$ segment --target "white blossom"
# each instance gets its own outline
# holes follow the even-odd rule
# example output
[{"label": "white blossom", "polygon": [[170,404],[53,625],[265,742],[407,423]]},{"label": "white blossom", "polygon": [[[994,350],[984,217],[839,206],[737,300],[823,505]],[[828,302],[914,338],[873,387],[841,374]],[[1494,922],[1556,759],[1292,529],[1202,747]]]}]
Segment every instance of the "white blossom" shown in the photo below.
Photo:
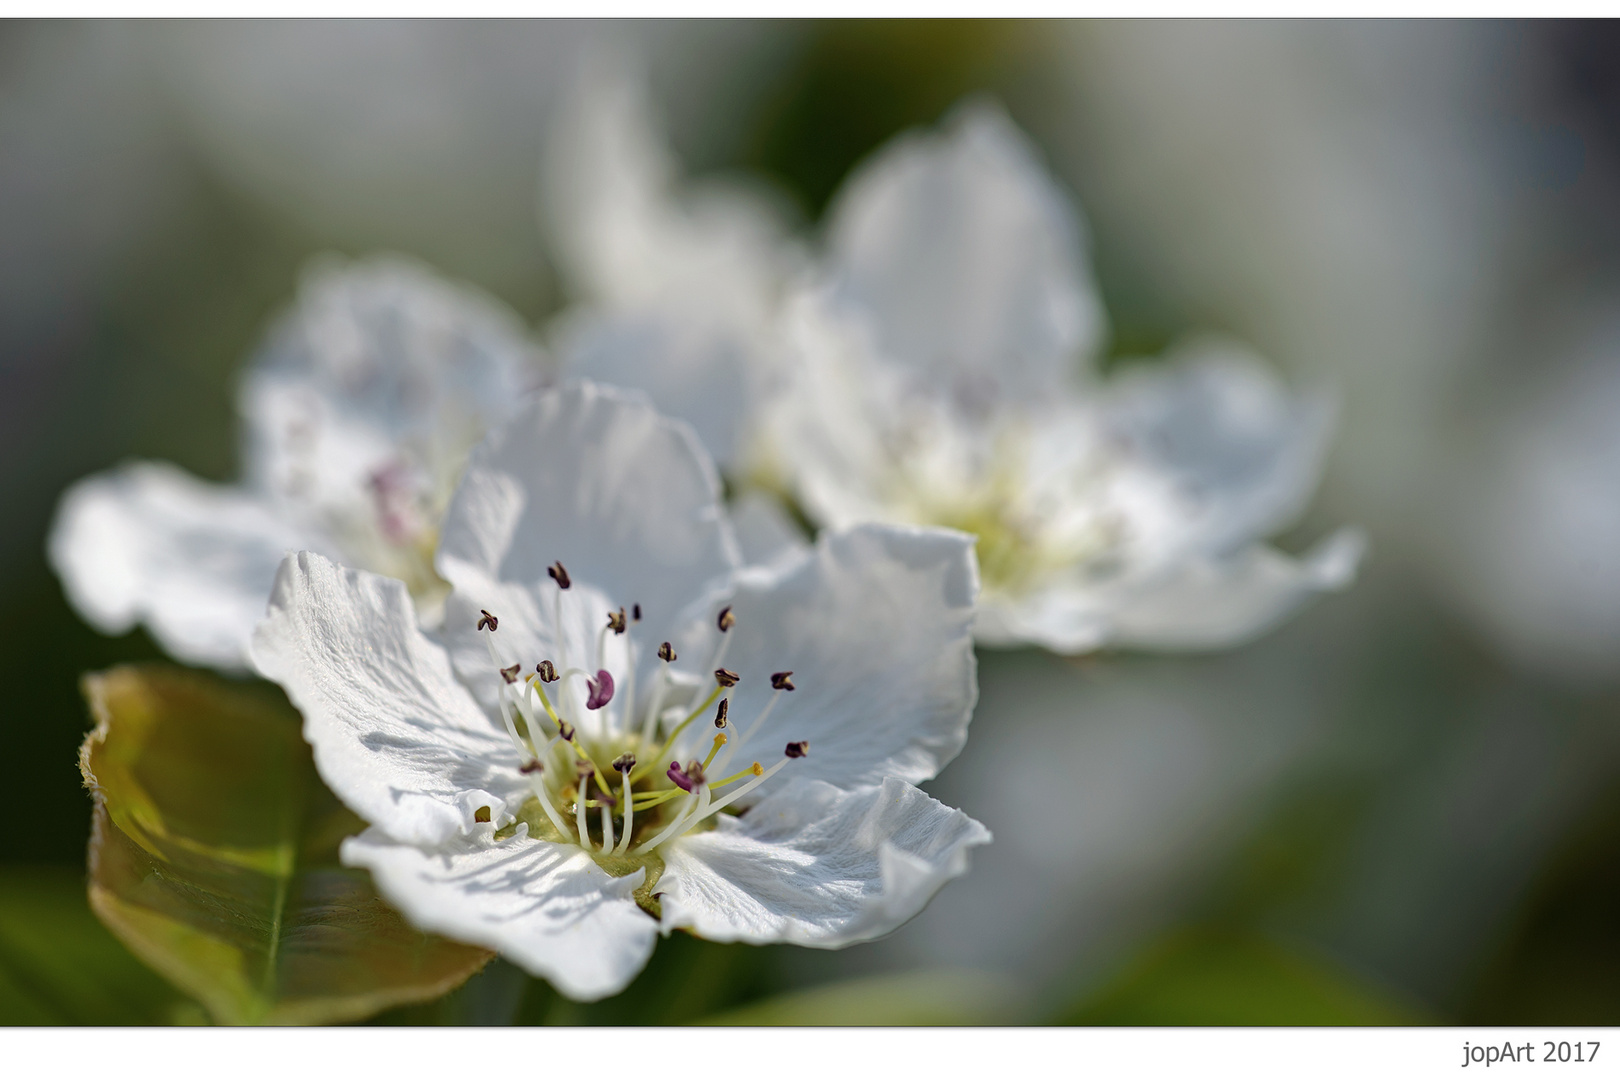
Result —
[{"label": "white blossom", "polygon": [[786,315],[796,352],[770,421],[803,508],[820,524],[837,528],[864,521],[946,525],[976,534],[985,587],[975,634],[992,644],[1034,643],[1068,653],[1113,643],[1172,648],[1232,645],[1262,633],[1319,590],[1344,587],[1353,576],[1361,548],[1359,533],[1344,530],[1298,561],[1260,542],[1299,516],[1317,479],[1333,412],[1324,396],[1290,394],[1246,349],[1221,341],[1191,341],[1155,363],[1136,364],[1107,379],[1088,370],[1103,333],[1103,316],[1086,263],[1083,225],[1071,203],[1041,167],[1036,151],[998,108],[969,102],[938,132],[898,137],[852,175],[830,209],[821,269]]},{"label": "white blossom", "polygon": [[403,584],[304,552],[286,559],[253,646],[254,664],[298,705],[324,781],[371,826],[341,848],[346,863],[369,868],[381,893],[419,926],[494,949],[574,998],[593,999],[621,990],[647,960],[659,934],[682,928],[716,941],[789,942],[829,949],[883,935],[917,913],[944,882],[966,871],[968,849],[990,840],[982,825],[917,790],[962,748],[977,689],[970,628],[977,578],[970,538],[947,530],[873,525],[824,535],[814,548],[770,568],[742,568],[720,499],[717,473],[688,426],[659,416],[640,396],[583,383],[546,392],[475,451],[447,515],[435,566],[453,588],[439,634],[421,630]]},{"label": "white blossom", "polygon": [[552,344],[565,374],[644,390],[665,414],[690,422],[725,474],[744,479],[771,468],[769,433],[758,428],[759,405],[780,377],[781,349],[778,313],[786,288],[805,260],[778,203],[765,188],[732,176],[688,182],[656,122],[647,86],[624,58],[607,55],[589,63],[548,134],[540,207],[573,302],[551,328]]},{"label": "white blossom", "polygon": [[79,481],[63,495],[49,539],[50,559],[77,611],[104,633],[121,633],[143,622],[167,651],[183,660],[229,669],[244,667],[247,644],[284,554],[309,549],[403,580],[431,624],[448,590],[430,565],[440,520],[467,453],[493,423],[511,414],[538,377],[537,357],[516,317],[488,297],[440,279],[414,262],[387,256],[346,265],[330,260],[314,264],[305,276],[295,305],[274,327],[240,385],[244,475],[236,485],[209,484],[163,462],[134,461]]}]

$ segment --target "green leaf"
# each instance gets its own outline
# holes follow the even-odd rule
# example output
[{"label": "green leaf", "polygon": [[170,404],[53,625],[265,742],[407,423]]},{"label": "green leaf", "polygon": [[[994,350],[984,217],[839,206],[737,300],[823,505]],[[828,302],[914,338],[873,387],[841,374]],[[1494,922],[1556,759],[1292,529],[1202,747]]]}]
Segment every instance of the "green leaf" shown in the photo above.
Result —
[{"label": "green leaf", "polygon": [[80,769],[95,798],[90,855],[89,906],[131,951],[200,1003],[221,1024],[309,1024],[359,1020],[387,1007],[437,998],[469,978],[492,954],[417,931],[381,901],[364,872],[341,867],[336,854],[340,840],[364,827],[320,782],[296,712],[269,686],[228,682],[171,666],[120,667],[84,678],[84,690],[98,724],[81,749]]},{"label": "green leaf", "polygon": [[83,870],[74,868],[7,866],[0,870],[0,1025],[86,1024],[103,1026],[206,1022],[206,1014],[133,956],[96,920],[87,903]]},{"label": "green leaf", "polygon": [[1281,1026],[1396,1025],[1426,1022],[1411,1007],[1321,958],[1311,957],[1248,931],[1202,926],[1177,932],[1149,951],[1106,988],[1057,1019],[1059,1023],[1079,1025],[1180,1026],[1247,1025]]},{"label": "green leaf", "polygon": [[789,993],[699,1020],[702,1025],[749,1026],[922,1026],[1007,1024],[1021,1021],[1020,994],[1003,979],[973,971],[931,971],[870,977]]}]

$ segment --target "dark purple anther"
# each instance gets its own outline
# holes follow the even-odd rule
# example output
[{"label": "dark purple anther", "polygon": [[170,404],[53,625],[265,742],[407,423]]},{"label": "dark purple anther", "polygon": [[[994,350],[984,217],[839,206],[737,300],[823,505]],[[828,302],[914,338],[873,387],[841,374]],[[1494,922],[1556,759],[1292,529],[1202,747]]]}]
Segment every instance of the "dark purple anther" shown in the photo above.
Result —
[{"label": "dark purple anther", "polygon": [[606,669],[598,670],[596,679],[587,679],[589,694],[586,704],[587,710],[594,710],[601,709],[612,700],[615,688],[613,678]]},{"label": "dark purple anther", "polygon": [[641,621],[642,617],[641,607],[639,603],[632,604],[632,621],[637,622]]},{"label": "dark purple anther", "polygon": [[686,792],[692,792],[697,785],[681,768],[678,761],[672,761],[667,771],[667,775],[671,781]]},{"label": "dark purple anther", "polygon": [[773,689],[785,691],[793,691],[795,687],[791,679],[792,671],[784,671],[772,674],[770,679]]},{"label": "dark purple anther", "polygon": [[492,632],[496,630],[498,626],[498,619],[487,611],[488,610],[480,610],[481,617],[477,624],[476,629],[482,632],[486,627]]},{"label": "dark purple anther", "polygon": [[795,759],[807,756],[809,743],[806,739],[801,741],[786,743],[785,753],[786,757]]}]

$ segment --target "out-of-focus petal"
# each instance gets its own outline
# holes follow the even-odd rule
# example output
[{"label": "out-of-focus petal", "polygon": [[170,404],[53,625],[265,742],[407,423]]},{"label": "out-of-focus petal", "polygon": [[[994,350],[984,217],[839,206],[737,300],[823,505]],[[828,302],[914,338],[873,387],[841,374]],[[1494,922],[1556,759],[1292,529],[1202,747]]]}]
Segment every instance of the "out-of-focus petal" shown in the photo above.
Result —
[{"label": "out-of-focus petal", "polygon": [[1218,555],[1287,526],[1302,512],[1318,481],[1333,421],[1334,406],[1326,395],[1294,395],[1248,350],[1229,342],[1205,338],[1174,350],[1161,362],[1128,366],[1109,382],[1105,398],[1105,423],[1111,435],[1123,442],[1130,456],[1179,486],[1189,513],[1180,526],[1194,549]]},{"label": "out-of-focus petal", "polygon": [[569,375],[644,392],[664,414],[689,423],[722,470],[733,470],[744,458],[754,388],[760,376],[748,342],[738,334],[676,315],[652,311],[616,313],[601,310],[577,313],[567,319],[554,338],[561,366]]},{"label": "out-of-focus petal", "polygon": [[305,274],[296,304],[276,326],[245,376],[238,404],[246,426],[246,481],[287,505],[292,513],[318,518],[369,516],[375,508],[377,483],[393,471],[428,495],[441,492],[433,509],[440,512],[470,449],[492,425],[513,414],[540,377],[537,353],[516,316],[489,296],[445,280],[415,261],[388,255],[350,264],[328,259],[314,263]]},{"label": "out-of-focus petal", "polygon": [[1032,642],[1061,653],[1082,653],[1108,644],[1164,650],[1195,650],[1235,647],[1259,637],[1319,595],[1347,588],[1353,581],[1366,543],[1359,529],[1345,528],[1331,535],[1302,557],[1292,558],[1265,544],[1251,544],[1231,556],[1188,559],[1160,578],[1115,590],[1104,587],[1056,589],[1020,600],[995,598],[981,610],[977,635],[985,644],[1008,645]]},{"label": "out-of-focus petal", "polygon": [[284,522],[259,499],[238,489],[203,483],[171,465],[138,461],[82,480],[63,494],[48,542],[48,555],[73,606],[104,633],[122,633],[142,621],[167,652],[184,661],[228,669],[245,668],[247,643],[265,605],[278,566],[288,550],[311,546],[315,539]]},{"label": "out-of-focus petal", "polygon": [[1083,225],[1069,198],[1048,176],[1034,147],[997,106],[975,101],[957,110],[938,133],[911,133],[893,141],[853,174],[830,212],[829,267],[840,304],[869,322],[881,351],[970,401],[984,397],[1039,398],[1071,379],[1102,341],[1105,317],[1087,265]]}]

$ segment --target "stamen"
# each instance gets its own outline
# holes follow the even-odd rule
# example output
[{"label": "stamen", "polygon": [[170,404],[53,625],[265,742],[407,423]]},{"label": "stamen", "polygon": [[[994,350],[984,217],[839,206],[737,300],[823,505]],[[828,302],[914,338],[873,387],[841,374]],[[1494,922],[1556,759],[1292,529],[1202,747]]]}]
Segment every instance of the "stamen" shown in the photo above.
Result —
[{"label": "stamen", "polygon": [[576,732],[574,727],[566,722],[559,720],[559,735],[561,739],[572,744],[575,738]]},{"label": "stamen", "polygon": [[599,669],[596,678],[587,680],[589,694],[586,704],[587,710],[595,711],[604,707],[612,700],[614,692],[614,681],[610,673],[604,669]]},{"label": "stamen", "polygon": [[544,768],[543,764],[537,760],[531,760],[520,767],[520,773],[527,775],[543,772]]},{"label": "stamen", "polygon": [[714,675],[720,686],[727,688],[735,687],[741,679],[737,673],[722,667],[714,670]]},{"label": "stamen", "polygon": [[802,758],[807,756],[809,743],[806,739],[800,741],[787,743],[784,751],[787,758],[794,759]]},{"label": "stamen", "polygon": [[627,626],[625,609],[621,606],[617,612],[609,612],[607,618],[607,628],[612,630],[616,634],[623,634],[626,630]]},{"label": "stamen", "polygon": [[[676,740],[682,732],[688,726],[710,706],[721,693],[723,688],[717,686],[714,691],[673,730],[657,753],[648,762],[641,766],[642,770],[649,771],[654,767],[653,762],[661,760],[666,756]],[[640,779],[646,772],[640,772],[635,779]]]},{"label": "stamen", "polygon": [[684,770],[676,760],[671,762],[666,774],[672,782],[689,793],[703,783],[704,778],[703,766],[694,759]]},{"label": "stamen", "polygon": [[540,775],[541,769],[538,757],[545,757],[555,744],[555,740],[549,740],[539,752],[535,761],[531,763],[536,767],[532,770],[525,766],[520,769],[528,778],[530,785],[547,816],[561,836],[566,836],[568,829],[560,813],[553,805],[548,791]]},{"label": "stamen", "polygon": [[722,698],[718,705],[717,712],[714,722],[714,726],[721,729],[726,728],[729,709],[729,698]]},{"label": "stamen", "polygon": [[[498,703],[504,724],[513,743],[522,754],[532,752],[532,745],[526,745],[518,733],[512,715],[512,708],[507,696],[506,683],[497,684]],[[484,638],[491,661],[504,674],[493,641],[493,634]]]},{"label": "stamen", "polygon": [[590,845],[586,817],[589,784],[596,771],[588,761],[576,762],[577,784],[575,809],[579,845],[588,850]]},{"label": "stamen", "polygon": [[726,744],[728,740],[727,736],[724,732],[720,732],[715,736],[711,750],[702,764],[702,769],[707,770],[722,747]]},{"label": "stamen", "polygon": [[781,691],[793,691],[795,687],[791,679],[792,671],[784,671],[771,674],[770,680],[773,689]]},{"label": "stamen", "polygon": [[486,628],[493,632],[498,628],[498,619],[486,610],[480,609],[481,617],[475,629],[480,632]]},{"label": "stamen", "polygon": [[[615,847],[610,802],[604,801],[600,808],[600,814],[603,836],[600,850],[604,853],[608,853]],[[603,791],[604,800],[611,798]]]},{"label": "stamen", "polygon": [[552,566],[548,567],[548,575],[556,582],[560,589],[565,590],[569,589],[571,585],[571,580],[566,570],[558,560]]},{"label": "stamen", "polygon": [[660,646],[657,652],[658,658],[667,663],[672,662],[677,659],[677,655],[673,649],[670,642],[664,641]]},{"label": "stamen", "polygon": [[641,606],[637,602],[632,605],[632,622],[640,622],[642,618]]},{"label": "stamen", "polygon": [[636,851],[641,852],[654,849],[681,828],[703,802],[702,794],[695,796],[687,795],[688,803],[665,828],[652,838],[638,847]]},{"label": "stamen", "polygon": [[[723,798],[716,801],[693,814],[680,825],[680,829],[671,838],[678,838],[703,821],[717,813],[731,803],[757,788],[787,764],[790,759],[785,758],[774,766],[757,774],[754,779]],[[658,839],[659,844],[668,840],[661,835]]]},{"label": "stamen", "polygon": [[506,683],[511,684],[517,682],[517,677],[522,669],[522,663],[515,663],[509,667],[499,669]]},{"label": "stamen", "polygon": [[735,617],[732,612],[732,608],[729,605],[721,609],[717,617],[717,625],[719,630],[723,633],[728,632],[735,624]]},{"label": "stamen", "polygon": [[622,774],[622,801],[624,809],[622,827],[622,838],[613,850],[613,854],[618,855],[627,851],[632,835],[632,829],[634,805],[631,788],[630,774],[635,763],[634,754],[625,753],[613,762],[613,767]]},{"label": "stamen", "polygon": [[536,672],[542,683],[552,683],[558,681],[558,675],[554,664],[549,660],[543,660],[537,666]]}]

